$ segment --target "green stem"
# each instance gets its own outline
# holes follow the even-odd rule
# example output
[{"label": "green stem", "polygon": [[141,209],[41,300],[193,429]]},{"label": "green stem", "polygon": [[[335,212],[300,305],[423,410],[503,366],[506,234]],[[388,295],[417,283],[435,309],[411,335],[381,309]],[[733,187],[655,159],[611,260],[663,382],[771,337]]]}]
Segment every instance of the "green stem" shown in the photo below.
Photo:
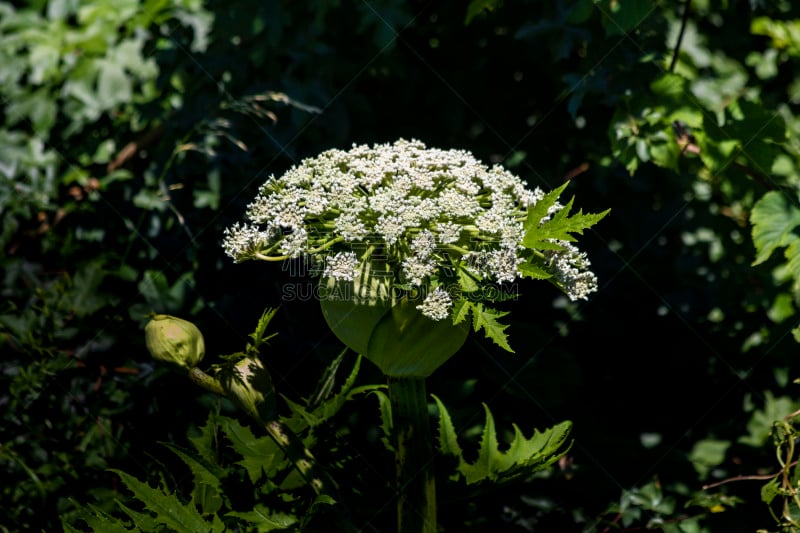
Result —
[{"label": "green stem", "polygon": [[429,427],[425,378],[419,377],[390,377],[388,379],[388,389],[392,412],[392,418],[395,435],[395,457],[398,491],[398,533],[436,533],[436,514],[435,481],[433,466],[433,452]]},{"label": "green stem", "polygon": [[222,396],[226,396],[226,393],[224,389],[217,379],[207,374],[195,366],[189,370],[189,377],[194,383],[207,390]]}]

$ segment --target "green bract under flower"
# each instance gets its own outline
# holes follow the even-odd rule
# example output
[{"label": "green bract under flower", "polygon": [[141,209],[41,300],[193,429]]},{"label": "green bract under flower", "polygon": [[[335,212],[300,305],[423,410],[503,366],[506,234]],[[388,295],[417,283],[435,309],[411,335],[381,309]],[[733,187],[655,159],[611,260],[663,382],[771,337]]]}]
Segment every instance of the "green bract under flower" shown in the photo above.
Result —
[{"label": "green bract under flower", "polygon": [[[499,166],[487,167],[466,151],[432,149],[417,140],[399,140],[391,144],[353,146],[349,151],[330,150],[302,162],[278,178],[270,178],[247,209],[246,220],[225,230],[224,251],[237,262],[253,259],[272,261],[304,256],[313,258],[320,276],[338,281],[353,281],[359,274],[359,268],[366,260],[388,264],[393,288],[414,293],[419,300],[417,308],[432,321],[452,317],[455,323],[462,320],[470,310],[479,313],[474,303],[508,298],[501,291],[487,292],[486,288],[506,287],[522,276],[551,279],[573,299],[584,298],[597,289],[596,279],[589,269],[589,260],[572,245],[569,231],[579,232],[598,220],[561,228],[569,207],[559,204],[555,196],[530,188],[518,177]],[[472,306],[459,317],[454,313],[465,300]],[[541,210],[537,221],[530,221],[530,213]],[[538,246],[526,246],[523,241],[536,242]]]}]

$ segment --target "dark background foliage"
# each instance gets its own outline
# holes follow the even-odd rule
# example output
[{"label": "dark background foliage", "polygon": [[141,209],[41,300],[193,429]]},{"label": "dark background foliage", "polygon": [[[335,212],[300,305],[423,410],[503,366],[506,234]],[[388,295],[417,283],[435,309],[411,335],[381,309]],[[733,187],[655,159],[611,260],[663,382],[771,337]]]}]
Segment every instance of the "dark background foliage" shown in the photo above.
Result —
[{"label": "dark background foliage", "polygon": [[[465,440],[483,423],[481,401],[489,405],[506,433],[515,421],[526,434],[568,418],[574,422],[574,446],[562,467],[475,498],[457,487],[441,488],[441,525],[448,530],[588,531],[697,520],[709,531],[750,531],[773,524],[756,482],[739,482],[702,492],[702,483],[777,470],[767,436],[770,420],[788,414],[795,400],[794,290],[778,256],[757,267],[748,216],[755,202],[770,189],[791,190],[797,186],[797,41],[754,30],[758,19],[789,24],[800,15],[793,3],[745,1],[645,2],[598,1],[461,2],[127,2],[123,8],[99,1],[0,4],[0,82],[3,96],[0,162],[2,408],[0,450],[3,477],[0,525],[7,531],[56,530],[79,502],[111,509],[121,487],[109,467],[180,486],[186,475],[158,442],[182,443],[215,403],[184,378],[149,360],[141,332],[150,312],[171,313],[194,321],[205,334],[210,359],[239,349],[265,307],[281,305],[267,362],[279,391],[292,398],[309,396],[322,369],[340,350],[313,301],[286,297],[286,283],[298,281],[292,265],[232,264],[219,247],[223,229],[240,219],[261,182],[328,148],[415,138],[435,147],[468,149],[486,163],[502,163],[533,185],[551,189],[569,179],[577,210],[612,213],[580,240],[601,283],[589,301],[572,304],[546,283],[519,283],[521,298],[509,303],[512,355],[478,336],[431,378],[429,389],[451,406]],[[376,473],[390,464],[376,432],[377,405],[363,398],[349,406],[338,429],[364,468],[344,470],[342,484],[361,487],[374,529],[392,528],[392,505],[381,507],[389,482]],[[678,97],[652,85],[670,70],[685,6],[691,6],[674,71],[688,82]],[[703,158],[680,150],[672,118],[692,116]],[[647,486],[674,504],[663,508],[645,498],[629,505],[639,515],[612,506]],[[744,503],[710,514],[713,505],[682,506],[711,493],[741,497]],[[726,124],[714,119],[741,100],[759,106],[732,112]],[[699,443],[724,443],[726,453],[717,458]],[[361,382],[380,381],[377,370],[365,365]],[[780,128],[781,143],[769,137],[769,127]],[[740,150],[725,152],[728,141],[739,141]]]}]

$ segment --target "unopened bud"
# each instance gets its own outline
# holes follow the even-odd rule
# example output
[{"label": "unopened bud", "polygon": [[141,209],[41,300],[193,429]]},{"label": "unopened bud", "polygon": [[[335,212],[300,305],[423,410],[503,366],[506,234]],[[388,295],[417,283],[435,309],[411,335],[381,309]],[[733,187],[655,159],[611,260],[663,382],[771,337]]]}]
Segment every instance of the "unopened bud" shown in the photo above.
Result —
[{"label": "unopened bud", "polygon": [[258,357],[248,356],[240,360],[224,371],[220,377],[220,381],[228,396],[244,410],[253,417],[264,422],[271,420],[276,416],[276,405],[273,386],[270,374]]},{"label": "unopened bud", "polygon": [[195,368],[204,357],[205,353],[204,339],[199,329],[192,323],[182,319],[168,315],[159,314],[153,317],[145,328],[145,339],[147,348],[155,359],[178,365],[187,369]]}]

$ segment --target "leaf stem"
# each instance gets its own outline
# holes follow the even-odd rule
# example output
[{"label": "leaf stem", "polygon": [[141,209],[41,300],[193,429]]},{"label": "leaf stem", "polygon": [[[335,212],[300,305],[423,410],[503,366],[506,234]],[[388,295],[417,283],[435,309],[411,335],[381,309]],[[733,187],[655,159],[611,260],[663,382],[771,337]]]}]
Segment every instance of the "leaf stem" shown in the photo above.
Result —
[{"label": "leaf stem", "polygon": [[435,481],[433,469],[433,453],[429,425],[425,379],[421,377],[398,377],[388,376],[388,387],[395,438],[395,456],[398,497],[398,533],[436,533],[436,514]]}]

